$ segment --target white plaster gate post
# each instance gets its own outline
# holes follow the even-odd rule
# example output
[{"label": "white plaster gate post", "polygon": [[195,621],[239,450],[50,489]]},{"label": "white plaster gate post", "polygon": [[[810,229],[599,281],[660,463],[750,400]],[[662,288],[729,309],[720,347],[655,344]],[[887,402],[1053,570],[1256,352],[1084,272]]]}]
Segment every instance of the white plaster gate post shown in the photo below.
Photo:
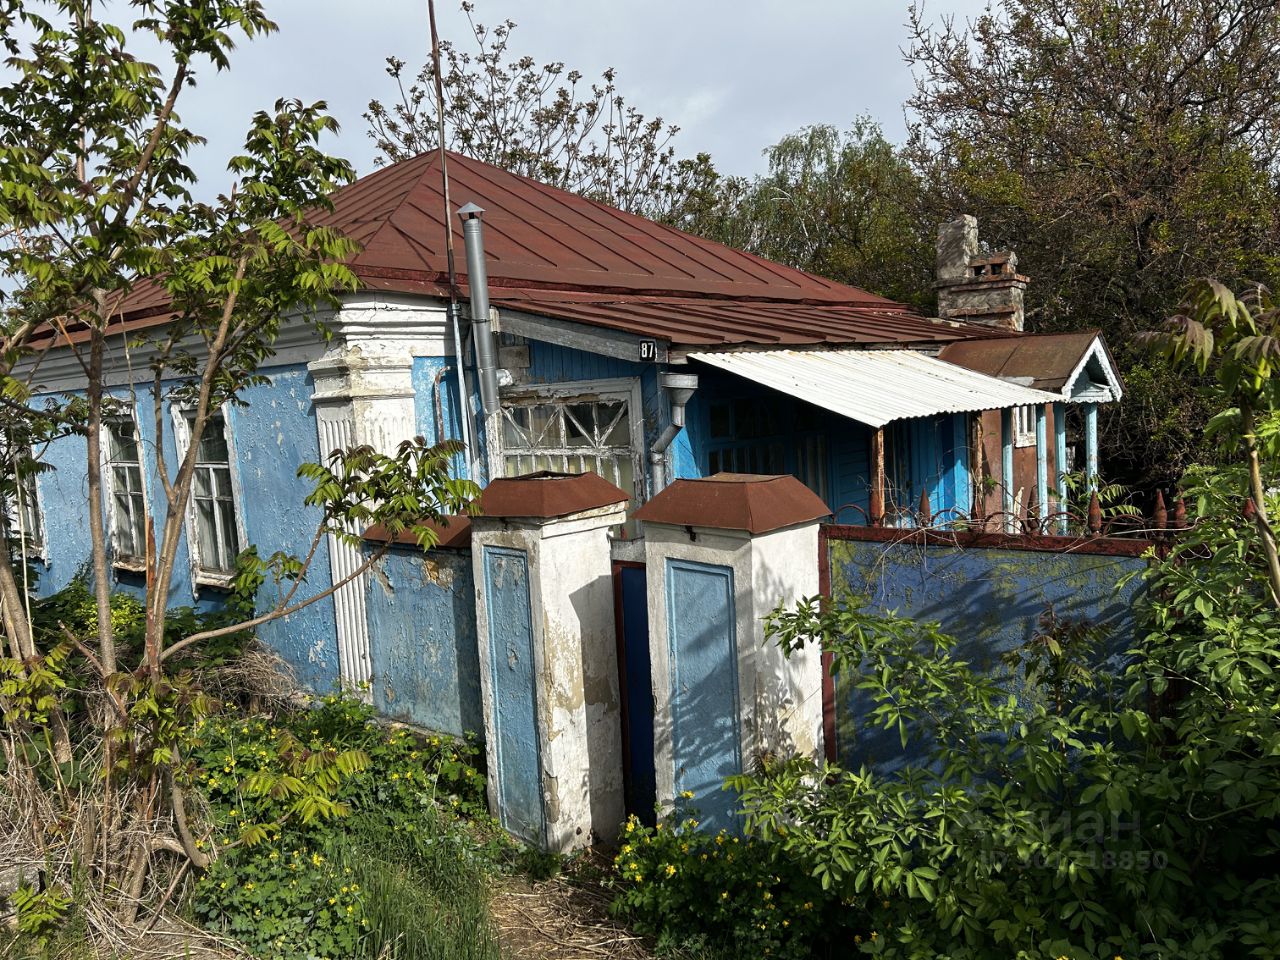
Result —
[{"label": "white plaster gate post", "polygon": [[508,831],[545,849],[560,852],[615,837],[624,815],[623,771],[609,529],[623,523],[628,495],[597,475],[540,473],[492,481],[481,496],[482,515],[473,518],[472,541],[480,668],[491,810]]},{"label": "white plaster gate post", "polygon": [[765,641],[762,618],[778,604],[819,593],[819,521],[830,514],[829,508],[795,477],[719,474],[705,479],[676,481],[634,514],[642,522],[645,547],[654,705],[656,787],[659,804],[666,805],[688,792],[706,829],[737,829],[736,797],[722,788],[726,777],[752,769],[759,757],[822,756],[822,652],[813,645],[786,658],[774,643]]}]

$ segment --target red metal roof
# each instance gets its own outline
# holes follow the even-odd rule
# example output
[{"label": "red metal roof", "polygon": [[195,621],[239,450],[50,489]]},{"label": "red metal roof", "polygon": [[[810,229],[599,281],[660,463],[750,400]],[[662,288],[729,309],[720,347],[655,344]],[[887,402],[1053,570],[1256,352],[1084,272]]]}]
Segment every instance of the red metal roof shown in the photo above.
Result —
[{"label": "red metal roof", "polygon": [[1032,334],[1017,338],[993,340],[977,339],[945,347],[939,354],[940,359],[990,376],[1002,378],[1029,378],[1035,388],[1055,392],[1063,388],[1100,334],[1097,329],[1077,332],[1053,334]]},{"label": "red metal roof", "polygon": [[566,516],[629,501],[628,494],[593,472],[575,474],[541,471],[510,478],[502,477],[492,480],[482,492],[479,502],[482,518],[533,518],[548,519]]},{"label": "red metal roof", "polygon": [[[664,339],[677,346],[932,343],[1002,335],[991,328],[930,320],[886,298],[756,257],[502,170],[469,157],[449,153],[451,197],[456,207],[472,201],[483,208],[492,303],[497,307]],[[337,228],[363,247],[349,264],[367,289],[433,296],[447,295],[444,217],[438,155],[433,151],[386,167],[333,193],[333,211],[320,214],[314,221]],[[127,326],[159,324],[166,319],[167,296],[156,284],[139,284],[122,307]],[[450,216],[459,267],[463,265],[460,223]],[[458,273],[465,296],[466,276]]]},{"label": "red metal roof", "polygon": [[829,516],[831,509],[796,477],[788,475],[761,475],[718,473],[706,478],[674,481],[634,513],[637,520],[667,525],[740,530],[758,534],[793,526]]}]

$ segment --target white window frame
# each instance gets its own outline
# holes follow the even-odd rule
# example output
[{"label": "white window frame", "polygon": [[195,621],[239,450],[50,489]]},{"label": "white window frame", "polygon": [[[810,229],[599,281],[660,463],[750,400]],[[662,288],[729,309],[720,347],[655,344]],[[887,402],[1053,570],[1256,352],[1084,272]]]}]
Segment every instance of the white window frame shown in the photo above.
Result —
[{"label": "white window frame", "polygon": [[[5,520],[9,525],[10,537],[22,536],[26,557],[43,561],[47,560],[47,532],[41,492],[37,473],[32,473],[27,479],[32,502],[31,507],[35,522],[38,525],[40,536],[35,542],[28,537],[30,532],[22,521],[22,505],[19,499],[15,499],[13,503],[6,505],[7,511]],[[19,498],[23,496],[22,484],[18,483],[14,485]]]},{"label": "white window frame", "polygon": [[[640,377],[618,378],[561,382],[542,384],[524,384],[504,389],[500,398],[503,408],[522,404],[530,398],[540,403],[556,403],[569,404],[579,399],[623,400],[627,405],[634,490],[627,491],[632,497],[633,509],[647,500],[647,476],[644,441],[645,425],[642,387]],[[508,454],[505,444],[505,421],[492,442],[497,451],[495,476],[505,476],[505,458]]]},{"label": "white window frame", "polygon": [[[184,519],[185,524],[193,594],[202,586],[228,590],[232,585],[234,574],[205,567],[201,561],[198,523],[196,517],[194,476],[188,498]],[[245,530],[242,505],[244,501],[240,484],[237,452],[234,444],[235,422],[230,407],[224,406],[218,410],[210,412],[210,416],[222,416],[223,432],[226,444],[237,549],[237,553],[245,549],[249,542]],[[190,417],[195,411],[189,404],[171,404],[170,408],[177,456],[179,464],[186,457],[191,441]]]},{"label": "white window frame", "polygon": [[1033,404],[1014,408],[1013,415],[1014,445],[1018,447],[1026,447],[1034,445],[1036,441],[1036,408]]},{"label": "white window frame", "polygon": [[136,554],[122,553],[116,531],[115,482],[113,469],[111,427],[113,423],[129,422],[133,428],[138,458],[140,485],[144,511],[144,520],[152,517],[148,479],[148,469],[143,439],[135,409],[130,405],[121,413],[103,417],[100,432],[100,474],[103,479],[102,489],[105,502],[104,516],[106,521],[107,537],[113,568],[132,573],[146,573],[146,526],[144,522],[142,552]]}]

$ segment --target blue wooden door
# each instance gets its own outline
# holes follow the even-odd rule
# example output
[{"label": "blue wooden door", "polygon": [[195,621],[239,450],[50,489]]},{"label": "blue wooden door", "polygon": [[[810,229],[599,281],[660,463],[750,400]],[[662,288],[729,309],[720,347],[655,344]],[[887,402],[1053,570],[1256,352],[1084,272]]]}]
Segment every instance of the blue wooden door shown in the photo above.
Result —
[{"label": "blue wooden door", "polygon": [[741,771],[741,752],[733,572],[728,567],[675,560],[667,560],[667,608],[672,678],[672,731],[676,794],[691,793],[704,828],[737,830],[736,794],[722,789],[725,779]]},{"label": "blue wooden door", "polygon": [[656,790],[654,760],[654,715],[649,637],[646,567],[636,564],[615,565],[615,586],[618,609],[617,627],[620,640],[620,687],[622,692],[625,763],[625,795],[627,813],[636,815],[649,826],[655,823]]},{"label": "blue wooden door", "polygon": [[495,789],[500,822],[505,829],[522,839],[539,845],[545,843],[545,830],[537,714],[528,560],[523,551],[486,546],[484,558],[485,589],[487,601],[493,720],[497,769],[491,772],[491,789]]}]

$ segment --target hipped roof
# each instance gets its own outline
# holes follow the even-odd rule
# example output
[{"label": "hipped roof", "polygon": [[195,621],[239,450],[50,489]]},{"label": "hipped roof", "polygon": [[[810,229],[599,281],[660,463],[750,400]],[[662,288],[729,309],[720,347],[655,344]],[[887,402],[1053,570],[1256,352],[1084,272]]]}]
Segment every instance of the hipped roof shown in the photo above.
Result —
[{"label": "hipped roof", "polygon": [[[453,207],[473,202],[484,208],[485,244],[492,304],[502,310],[571,321],[690,346],[849,344],[935,344],[976,337],[1001,337],[990,328],[925,318],[908,307],[872,293],[778,264],[546,185],[451,151],[447,156]],[[438,153],[431,152],[394,164],[362,178],[332,194],[333,211],[317,214],[314,222],[336,228],[362,246],[348,263],[366,290],[444,297],[448,295],[444,208]],[[126,328],[161,323],[168,317],[167,294],[155,283],[142,283],[121,307]],[[467,293],[460,222],[451,215],[462,295]]]}]

